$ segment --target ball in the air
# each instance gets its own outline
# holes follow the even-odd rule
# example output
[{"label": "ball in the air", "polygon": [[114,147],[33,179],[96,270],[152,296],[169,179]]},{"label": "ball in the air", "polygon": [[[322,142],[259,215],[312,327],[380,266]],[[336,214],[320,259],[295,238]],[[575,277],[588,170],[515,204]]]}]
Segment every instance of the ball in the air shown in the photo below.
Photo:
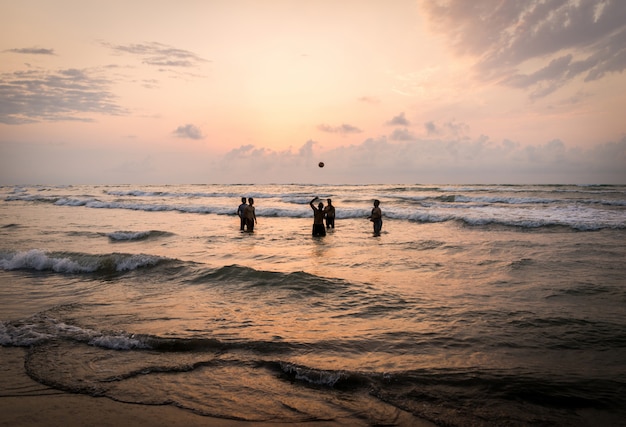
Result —
[{"label": "ball in the air", "polygon": [[324,167],[324,162],[319,162],[318,165],[321,169],[322,168]]}]

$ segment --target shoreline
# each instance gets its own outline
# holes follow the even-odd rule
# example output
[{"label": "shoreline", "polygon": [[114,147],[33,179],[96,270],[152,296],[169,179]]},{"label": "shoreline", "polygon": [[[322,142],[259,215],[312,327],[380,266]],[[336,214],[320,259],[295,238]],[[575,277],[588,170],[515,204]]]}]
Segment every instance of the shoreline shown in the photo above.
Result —
[{"label": "shoreline", "polygon": [[[347,427],[355,425],[356,418],[343,420],[302,422],[304,423],[264,422],[235,420],[199,415],[187,410],[167,405],[147,405],[119,402],[106,397],[94,397],[86,395],[69,393],[40,384],[29,377],[24,370],[25,349],[18,347],[0,347],[0,427],[18,427],[27,426],[50,427],[69,427],[80,426],[117,427],[121,425],[160,427],[276,427],[280,426],[303,427]],[[402,419],[395,420],[395,426],[410,425],[420,427],[434,427],[435,425],[425,420],[420,420],[411,416],[405,423]]]},{"label": "shoreline", "polygon": [[172,426],[217,426],[238,427],[251,424],[243,421],[226,420],[202,416],[171,406],[151,406],[117,402],[106,397],[95,397],[64,392],[38,383],[27,375],[23,368],[26,349],[17,347],[2,347],[0,351],[1,371],[0,390],[0,426],[82,426],[86,425],[109,426],[129,425]]}]

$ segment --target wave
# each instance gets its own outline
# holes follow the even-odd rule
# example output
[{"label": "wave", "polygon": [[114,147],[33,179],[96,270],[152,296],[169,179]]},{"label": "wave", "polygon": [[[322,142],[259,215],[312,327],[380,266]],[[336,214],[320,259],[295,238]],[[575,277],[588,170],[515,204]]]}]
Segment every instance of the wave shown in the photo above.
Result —
[{"label": "wave", "polygon": [[471,204],[494,205],[541,205],[545,206],[552,205],[563,205],[580,204],[591,205],[614,206],[626,206],[626,200],[622,199],[615,200],[607,199],[573,199],[573,200],[554,198],[540,197],[520,197],[504,195],[482,196],[472,196],[461,194],[446,194],[433,196],[413,195],[405,195],[397,194],[386,194],[385,197],[389,200],[397,200],[405,202],[409,202],[425,206],[429,206],[440,203],[447,204],[460,204],[464,205]]},{"label": "wave", "polygon": [[80,199],[62,198],[55,201],[54,204],[60,206],[81,206],[98,209],[121,209],[152,212],[177,211],[183,213],[212,214],[235,215],[235,209],[228,207],[192,206],[178,205],[166,203],[155,204],[143,203],[133,203],[116,201],[112,202],[101,201],[96,199]]},{"label": "wave", "polygon": [[210,284],[219,283],[223,286],[232,285],[249,290],[259,290],[265,288],[271,290],[285,290],[297,292],[300,297],[329,294],[349,288],[349,283],[341,279],[326,278],[300,271],[288,273],[258,270],[248,267],[231,265],[200,272],[189,281],[193,284]]},{"label": "wave", "polygon": [[[494,192],[527,193],[555,193],[570,194],[574,193],[585,194],[611,194],[624,195],[625,189],[624,185],[593,185],[547,184],[527,185],[505,184],[483,184],[479,185],[459,185],[432,187],[428,191],[455,192]],[[411,191],[418,191],[426,187],[421,187],[411,188]]]},{"label": "wave", "polygon": [[[452,202],[467,203],[503,204],[520,205],[531,205],[535,204],[542,205],[559,205],[563,204],[568,205],[572,204],[572,201],[553,198],[519,197],[496,196],[484,197],[455,196],[452,200],[447,200]],[[582,200],[575,200],[575,203],[582,204],[613,206],[626,206],[626,200],[614,200],[592,199],[584,199]]]},{"label": "wave", "polygon": [[[566,192],[555,188],[518,186],[504,187],[433,187],[379,188],[374,187],[370,190],[380,199],[403,201],[418,203],[424,202],[511,204],[547,204],[576,203],[612,206],[626,206],[626,192],[620,188],[612,188],[600,191],[590,191],[585,189],[597,187],[576,187]],[[241,193],[225,191],[205,192],[130,190],[103,190],[104,195],[130,198],[126,200],[104,201],[93,195],[70,196],[42,194],[41,190],[36,194],[29,193],[25,188],[21,190],[6,193],[4,201],[28,201],[70,206],[106,207],[96,205],[100,203],[109,203],[114,208],[116,203],[126,207],[135,205],[140,206],[155,206],[148,200],[157,198],[164,200],[230,199],[239,200]],[[312,189],[301,190],[280,187],[279,191],[246,191],[245,196],[257,199],[276,199],[288,204],[308,205]],[[347,189],[341,188],[338,195],[345,201],[370,202],[370,197],[360,198],[364,194],[363,189]],[[320,199],[333,198],[332,190],[320,195]],[[164,206],[177,206],[164,201]],[[131,202],[132,197],[142,201]],[[474,195],[477,193],[490,193],[483,195]],[[520,192],[528,196],[519,197]],[[542,195],[537,197],[534,193]],[[607,197],[594,197],[599,195]]]},{"label": "wave", "polygon": [[0,346],[29,347],[35,345],[40,345],[52,340],[64,339],[87,344],[107,349],[118,350],[149,349],[150,345],[141,337],[137,337],[132,334],[122,333],[106,333],[90,329],[68,324],[45,313],[38,313],[30,318],[18,321],[12,321],[0,322]]},{"label": "wave", "polygon": [[115,253],[100,255],[95,255],[82,253],[48,252],[38,249],[30,249],[32,250],[13,253],[0,253],[0,269],[7,270],[32,270],[71,274],[92,273],[106,273],[125,272],[147,267],[155,266],[169,259],[166,258],[142,254],[129,254]]},{"label": "wave", "polygon": [[178,198],[213,198],[217,197],[234,198],[242,197],[239,193],[229,192],[177,192],[155,191],[129,190],[105,190],[104,193],[110,195],[122,197],[155,197]]},{"label": "wave", "polygon": [[[105,190],[104,194],[121,197],[134,197],[149,198],[153,197],[166,198],[190,199],[203,198],[225,198],[237,200],[244,196],[239,192],[178,192],[156,191],[128,190]],[[255,192],[245,191],[245,197],[251,197],[256,199],[271,198],[278,198],[284,195],[281,193]]]},{"label": "wave", "polygon": [[287,352],[296,346],[284,342],[262,341],[221,341],[215,338],[174,338],[132,333],[124,331],[101,331],[85,327],[69,324],[65,321],[54,316],[52,312],[74,309],[78,308],[82,304],[69,304],[71,305],[55,307],[48,312],[38,313],[26,319],[9,321],[0,321],[0,346],[27,347],[45,344],[52,341],[64,340],[81,343],[102,349],[123,351],[142,350],[149,350],[172,354],[177,353],[223,351],[231,350],[252,350],[259,353],[280,354]]},{"label": "wave", "polygon": [[127,231],[118,231],[106,234],[111,241],[119,242],[120,241],[130,241],[145,240],[155,238],[170,236],[175,235],[172,233],[163,231],[155,230],[151,230],[147,231],[141,231],[137,232]]},{"label": "wave", "polygon": [[[386,206],[383,212],[385,219],[404,220],[429,223],[452,221],[460,221],[470,226],[498,225],[525,228],[564,226],[578,231],[594,231],[604,229],[626,229],[626,218],[620,210],[599,210],[581,205],[553,205],[542,203],[532,206],[503,207],[485,202],[481,205],[468,206],[463,203],[450,203],[439,200],[437,205],[433,204],[412,208],[392,206]],[[68,206],[81,206],[100,209],[123,209],[150,212],[162,212],[171,211],[194,214],[236,215],[232,207],[191,206],[175,205],[166,203],[158,204],[114,202],[106,202],[90,199],[85,200],[64,198],[56,201],[55,205]],[[285,218],[311,218],[310,208],[304,206],[299,208],[289,208],[257,207],[257,216]],[[369,208],[337,208],[337,219],[356,219],[365,218],[369,213]]]},{"label": "wave", "polygon": [[[465,188],[453,187],[454,193],[439,192],[432,194],[420,192],[409,193],[387,188],[380,189],[384,205],[383,212],[386,219],[431,223],[458,221],[469,226],[499,225],[533,229],[558,226],[565,227],[578,231],[592,231],[604,229],[626,229],[626,218],[623,208],[626,204],[625,197],[587,198],[564,196],[560,198],[553,192],[544,192],[547,197],[523,196],[508,188],[501,194],[473,194]],[[203,200],[192,200],[201,197],[231,197],[231,193],[183,192],[179,193],[135,190],[107,190],[111,194],[144,197],[137,200],[101,200],[91,196],[67,197],[34,195],[29,193],[15,193],[7,196],[4,201],[18,201],[52,203],[58,206],[83,207],[98,209],[120,209],[150,212],[177,212],[195,214],[236,215],[236,209],[221,199],[205,205]],[[257,216],[281,218],[311,218],[311,212],[308,206],[308,197],[298,188],[285,194],[271,191],[259,191],[254,197],[266,197],[272,199],[257,207]],[[338,220],[364,218],[369,214],[370,208],[365,202],[369,195],[350,190],[341,196],[336,213]],[[118,241],[157,237],[155,231],[148,235],[112,235],[110,239]],[[162,200],[146,198],[146,194],[160,196]],[[515,190],[525,191],[530,187],[514,187]],[[186,199],[188,203],[177,203]],[[484,187],[492,190],[497,187]]]},{"label": "wave", "polygon": [[[142,270],[142,278],[151,275],[160,281],[165,280],[195,286],[220,287],[232,292],[240,293],[245,298],[269,299],[273,300],[279,296],[286,302],[300,302],[304,299],[326,300],[329,295],[335,296],[325,304],[339,304],[343,301],[357,299],[367,309],[369,300],[377,298],[378,304],[388,304],[392,309],[398,304],[394,295],[378,294],[369,297],[364,284],[355,285],[342,279],[323,277],[301,271],[287,273],[281,272],[261,270],[238,265],[231,265],[215,268],[211,268],[191,262],[145,254],[110,253],[97,255],[84,253],[56,252],[49,252],[39,249],[32,249],[27,251],[0,253],[0,269],[8,271],[22,270],[74,275],[113,275]],[[358,316],[360,311],[355,311],[352,315]]]},{"label": "wave", "polygon": [[268,363],[267,365],[279,372],[281,376],[290,380],[304,383],[306,385],[322,386],[344,390],[353,390],[371,387],[374,383],[373,379],[374,375],[370,375],[344,370],[324,370],[287,362],[281,361],[276,363]]},{"label": "wave", "polygon": [[456,221],[468,226],[480,227],[489,226],[499,226],[526,229],[532,229],[562,227],[577,231],[596,231],[604,229],[626,229],[626,219],[622,213],[617,211],[601,211],[587,210],[575,207],[561,208],[553,207],[538,209],[532,209],[520,208],[515,210],[511,209],[501,209],[491,206],[479,206],[471,208],[455,207],[450,209],[436,208],[397,211],[385,210],[384,217],[395,219],[426,223],[438,223],[450,221]]},{"label": "wave", "polygon": [[[534,372],[524,368],[504,368],[479,369],[475,367],[423,368],[400,371],[389,371],[325,368],[290,360],[293,354],[275,351],[259,353],[254,343],[206,338],[177,339],[120,332],[108,332],[77,326],[44,312],[20,321],[0,322],[0,345],[30,347],[24,365],[29,375],[43,384],[71,392],[110,397],[119,400],[141,404],[173,404],[200,414],[252,421],[304,422],[312,420],[311,416],[326,402],[341,409],[332,416],[355,414],[370,425],[387,425],[398,412],[385,410],[381,403],[431,421],[438,425],[533,425],[539,419],[546,425],[585,425],[575,412],[581,409],[595,409],[617,417],[624,415],[624,376],[589,378],[549,371]],[[245,394],[248,401],[232,405],[223,402],[234,399],[232,390]],[[277,406],[269,408],[263,404],[274,396],[280,401]],[[310,343],[305,351],[323,351]],[[281,350],[281,343],[266,343]],[[83,369],[96,363],[99,369]],[[93,347],[86,352],[84,345]]]}]

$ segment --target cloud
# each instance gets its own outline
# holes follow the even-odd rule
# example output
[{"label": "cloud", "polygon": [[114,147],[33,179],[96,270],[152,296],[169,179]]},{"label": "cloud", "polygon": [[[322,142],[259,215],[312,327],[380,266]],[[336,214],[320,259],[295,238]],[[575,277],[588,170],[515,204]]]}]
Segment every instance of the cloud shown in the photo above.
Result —
[{"label": "cloud", "polygon": [[568,73],[569,67],[572,61],[572,55],[567,55],[552,60],[548,65],[528,75],[518,74],[505,79],[504,83],[510,86],[521,88],[534,88],[531,94],[531,98],[538,98],[543,97],[553,92],[563,85],[567,81],[566,77]]},{"label": "cloud", "polygon": [[462,122],[458,122],[453,119],[453,120],[441,123],[437,123],[433,121],[431,121],[424,123],[424,127],[426,131],[429,136],[445,137],[456,138],[461,138],[465,137],[468,133],[470,129],[468,125]]},{"label": "cloud", "polygon": [[307,158],[311,158],[313,154],[313,149],[317,142],[312,140],[308,140],[299,150],[299,155],[302,157]]},{"label": "cloud", "polygon": [[[626,161],[626,137],[620,141],[601,144],[589,149],[570,147],[560,140],[553,140],[540,144],[527,146],[510,140],[493,141],[484,135],[474,139],[464,138],[417,138],[405,133],[407,138],[395,141],[388,137],[369,138],[359,144],[324,150],[313,141],[308,141],[297,150],[278,151],[246,145],[232,151],[216,161],[219,166],[212,180],[227,183],[252,183],[278,182],[301,183],[470,183],[564,183],[585,184],[594,183],[621,184],[626,178],[622,168]],[[322,175],[316,165],[322,159],[326,164]],[[241,171],[250,171],[243,177]]]},{"label": "cloud", "polygon": [[199,128],[192,124],[187,124],[183,126],[179,126],[176,130],[172,131],[174,135],[180,138],[185,138],[197,140],[205,138]]},{"label": "cloud", "polygon": [[410,132],[406,129],[395,129],[389,138],[393,141],[401,141],[414,140],[415,136]]},{"label": "cloud", "polygon": [[317,126],[318,130],[329,133],[335,133],[343,135],[341,136],[345,136],[348,134],[360,133],[363,131],[356,127],[349,124],[343,124],[339,126],[331,126],[326,124],[322,124]]},{"label": "cloud", "polygon": [[567,82],[584,73],[584,81],[598,80],[608,73],[623,72],[626,68],[626,2],[619,0],[537,1],[513,1],[485,0],[478,2],[470,2],[463,0],[434,1],[422,0],[420,6],[433,30],[442,34],[457,54],[474,57],[476,76],[505,85],[531,91],[531,97],[542,97],[551,93]]},{"label": "cloud", "polygon": [[[625,184],[626,136],[617,141],[601,143],[588,149],[572,147],[557,139],[529,146],[511,140],[493,141],[484,135],[475,139],[435,138],[417,137],[401,141],[393,141],[386,137],[370,138],[360,143],[325,150],[311,139],[298,148],[279,151],[252,145],[244,145],[223,155],[176,150],[168,153],[152,152],[148,158],[140,146],[131,147],[121,164],[119,153],[112,148],[100,147],[94,156],[94,147],[32,143],[0,143],[4,156],[0,155],[1,181],[5,184],[47,182],[59,183],[84,182],[117,183],[129,182],[155,184],[161,182],[184,183],[192,182],[261,184],[266,183],[351,184],[444,183],[509,184]],[[29,168],[9,160],[28,156]],[[323,160],[326,165],[322,170],[316,165]],[[85,161],[75,162],[76,155],[81,156]]]},{"label": "cloud", "polygon": [[107,43],[103,43],[103,45],[119,53],[134,55],[142,59],[142,62],[148,65],[162,67],[185,68],[194,68],[199,67],[201,63],[209,61],[192,52],[156,42],[121,45],[115,45]]},{"label": "cloud", "polygon": [[329,152],[325,156],[342,165],[342,169],[350,172],[337,177],[342,182],[379,182],[466,183],[471,182],[484,183],[623,183],[626,178],[622,167],[626,159],[626,137],[616,143],[601,144],[590,149],[569,148],[563,142],[556,140],[537,145],[525,146],[506,140],[499,142],[491,141],[488,137],[482,136],[472,140],[448,139],[414,139],[393,143],[384,138],[368,139],[362,145],[346,147]]},{"label": "cloud", "polygon": [[308,141],[296,154],[290,150],[279,152],[264,148],[256,148],[253,144],[244,145],[225,154],[221,161],[217,162],[216,170],[219,176],[213,178],[215,182],[242,183],[273,182],[278,182],[282,179],[287,179],[291,176],[301,175],[302,169],[305,163],[304,159],[308,158],[307,151]]},{"label": "cloud", "polygon": [[54,55],[54,50],[52,49],[38,48],[12,48],[14,49],[9,49],[4,52],[8,52],[22,54],[46,55]]},{"label": "cloud", "polygon": [[46,121],[93,121],[87,114],[123,115],[127,112],[116,103],[116,98],[110,91],[111,81],[97,76],[97,71],[86,69],[61,69],[53,71],[33,70],[0,74],[0,123],[11,124],[19,124]]},{"label": "cloud", "polygon": [[398,126],[409,126],[410,124],[409,122],[405,117],[404,111],[397,116],[393,117],[390,121],[386,122],[387,125]]},{"label": "cloud", "polygon": [[320,176],[320,170],[317,163],[324,160],[324,152],[315,149],[320,146],[315,140],[307,140],[303,145],[295,149],[290,148],[282,151],[277,151],[267,148],[259,148],[253,145],[243,145],[226,153],[222,158],[216,161],[219,182],[232,183],[285,182],[292,183],[319,182]]},{"label": "cloud", "polygon": [[143,79],[142,82],[142,86],[147,89],[155,89],[159,87],[159,81],[155,79]]}]

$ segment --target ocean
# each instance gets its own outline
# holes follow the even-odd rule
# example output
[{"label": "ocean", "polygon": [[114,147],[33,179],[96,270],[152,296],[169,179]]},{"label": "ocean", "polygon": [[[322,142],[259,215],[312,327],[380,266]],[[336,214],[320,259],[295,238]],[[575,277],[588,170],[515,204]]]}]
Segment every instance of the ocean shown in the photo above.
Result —
[{"label": "ocean", "polygon": [[[25,348],[25,373],[42,384],[64,391],[147,405],[173,405],[204,416],[253,421],[293,423],[324,420],[347,426],[414,425],[424,420],[438,426],[626,426],[626,186],[520,185],[97,185],[51,186],[0,186],[0,352],[15,347]],[[308,202],[314,197],[333,200],[337,221],[324,237],[312,237],[313,214]],[[253,233],[240,231],[236,211],[242,197],[254,197],[258,221]],[[374,199],[381,200],[383,223],[381,236],[374,236],[369,216]]]}]

